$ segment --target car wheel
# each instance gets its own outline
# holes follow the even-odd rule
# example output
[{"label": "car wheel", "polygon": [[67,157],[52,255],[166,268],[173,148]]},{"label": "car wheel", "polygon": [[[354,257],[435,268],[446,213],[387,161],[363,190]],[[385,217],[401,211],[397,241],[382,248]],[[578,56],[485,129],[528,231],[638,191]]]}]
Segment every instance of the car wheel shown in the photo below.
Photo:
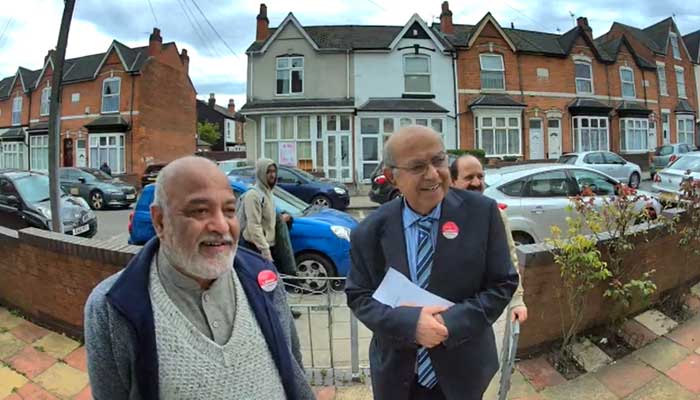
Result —
[{"label": "car wheel", "polygon": [[104,203],[104,198],[102,192],[98,191],[94,191],[90,193],[89,200],[90,207],[96,210],[100,210],[104,208],[105,204]]},{"label": "car wheel", "polygon": [[297,284],[302,290],[314,293],[320,293],[324,292],[330,288],[333,290],[339,290],[343,287],[342,280],[337,280],[327,279],[337,276],[337,272],[335,267],[331,261],[326,257],[316,253],[307,252],[301,254],[296,257],[297,269],[296,280]]},{"label": "car wheel", "polygon": [[635,172],[633,172],[629,179],[629,186],[634,189],[636,189],[639,187],[640,181],[640,177],[639,173]]},{"label": "car wheel", "polygon": [[326,207],[330,208],[331,206],[331,201],[327,196],[323,195],[318,195],[314,197],[313,197],[311,203],[316,206]]},{"label": "car wheel", "polygon": [[514,240],[516,246],[518,246],[530,244],[534,244],[534,240],[529,234],[522,232],[513,232],[512,234],[513,242]]}]

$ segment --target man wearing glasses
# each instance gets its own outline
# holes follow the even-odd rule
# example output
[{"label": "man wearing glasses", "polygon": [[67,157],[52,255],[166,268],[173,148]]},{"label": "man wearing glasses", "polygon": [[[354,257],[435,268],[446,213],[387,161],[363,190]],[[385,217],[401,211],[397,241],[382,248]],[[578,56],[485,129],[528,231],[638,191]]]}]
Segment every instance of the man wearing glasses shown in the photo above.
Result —
[{"label": "man wearing glasses", "polygon": [[[374,399],[448,399],[473,400],[480,399],[498,367],[495,341],[491,326],[508,304],[518,284],[518,276],[511,263],[504,229],[496,202],[478,194],[450,188],[450,175],[447,155],[439,135],[427,127],[411,126],[401,129],[390,137],[384,148],[384,174],[404,195],[383,205],[363,221],[352,233],[351,242],[352,265],[346,285],[348,304],[355,314],[374,334],[369,349]],[[393,308],[378,302],[372,296],[389,268],[394,268],[417,285],[456,304],[448,308],[436,306],[416,307],[409,304]]]}]

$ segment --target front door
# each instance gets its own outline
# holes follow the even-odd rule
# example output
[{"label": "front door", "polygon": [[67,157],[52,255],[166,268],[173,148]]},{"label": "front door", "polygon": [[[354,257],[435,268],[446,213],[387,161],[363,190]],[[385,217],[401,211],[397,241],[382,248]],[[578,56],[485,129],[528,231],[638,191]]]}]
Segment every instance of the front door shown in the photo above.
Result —
[{"label": "front door", "polygon": [[64,139],[63,158],[63,166],[68,167],[72,167],[73,165],[73,140],[71,139]]},{"label": "front door", "polygon": [[548,122],[548,159],[558,159],[561,155],[561,119],[549,119]]},{"label": "front door", "polygon": [[544,159],[544,143],[543,138],[542,119],[532,119],[529,121],[530,155],[530,159],[537,160]]},{"label": "front door", "polygon": [[663,140],[663,144],[669,144],[670,142],[670,121],[669,123],[670,115],[667,113],[662,113],[662,124]]},{"label": "front door", "polygon": [[328,115],[324,117],[326,130],[324,137],[324,154],[326,162],[324,171],[327,178],[343,182],[352,182],[352,167],[351,162],[352,158],[350,117],[347,115]]},{"label": "front door", "polygon": [[78,139],[76,143],[76,159],[77,167],[87,167],[86,150],[86,140],[84,139]]}]

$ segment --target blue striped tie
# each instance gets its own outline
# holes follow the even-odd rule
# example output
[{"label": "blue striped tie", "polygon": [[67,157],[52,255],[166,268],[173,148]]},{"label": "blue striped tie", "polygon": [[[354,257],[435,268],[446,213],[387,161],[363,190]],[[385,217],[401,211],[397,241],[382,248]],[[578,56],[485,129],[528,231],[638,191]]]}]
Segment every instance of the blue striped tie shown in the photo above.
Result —
[{"label": "blue striped tie", "polygon": [[[432,266],[434,251],[432,237],[432,219],[429,217],[423,217],[418,222],[418,226],[419,230],[416,266],[416,282],[418,286],[425,289],[428,285]],[[418,383],[422,386],[428,388],[433,388],[437,382],[437,377],[434,370],[427,351],[426,347],[420,347],[417,352],[417,363]]]}]

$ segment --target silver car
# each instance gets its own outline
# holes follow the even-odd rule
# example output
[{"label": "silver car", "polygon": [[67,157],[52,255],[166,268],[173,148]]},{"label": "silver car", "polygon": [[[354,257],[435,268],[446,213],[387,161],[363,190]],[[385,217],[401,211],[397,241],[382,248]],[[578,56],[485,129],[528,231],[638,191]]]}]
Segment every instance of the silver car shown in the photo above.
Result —
[{"label": "silver car", "polygon": [[683,143],[678,144],[668,144],[657,147],[652,158],[652,164],[653,172],[660,170],[666,167],[684,154],[693,151],[690,145]]},{"label": "silver car", "polygon": [[684,153],[674,162],[666,168],[660,171],[655,175],[652,187],[654,191],[659,192],[659,199],[664,203],[674,203],[678,201],[678,196],[681,194],[680,189],[681,183],[686,179],[700,180],[700,151]]},{"label": "silver car", "polygon": [[[566,218],[569,214],[567,207],[571,205],[570,197],[581,194],[583,188],[588,187],[596,194],[596,202],[602,202],[606,196],[615,196],[619,181],[594,169],[563,164],[524,164],[486,171],[485,181],[487,186],[484,194],[496,200],[500,208],[506,211],[514,239],[517,244],[539,243],[552,236],[550,226],[558,225],[565,233],[567,229]],[[658,216],[661,211],[660,204],[649,194],[639,191],[637,192],[648,196],[649,200],[640,200],[634,209],[641,212],[646,209],[653,210]]]},{"label": "silver car", "polygon": [[568,153],[562,156],[558,159],[558,163],[591,168],[604,173],[628,185],[633,188],[638,188],[641,180],[641,168],[637,164],[627,161],[617,154],[607,151],[589,151],[591,152]]}]

